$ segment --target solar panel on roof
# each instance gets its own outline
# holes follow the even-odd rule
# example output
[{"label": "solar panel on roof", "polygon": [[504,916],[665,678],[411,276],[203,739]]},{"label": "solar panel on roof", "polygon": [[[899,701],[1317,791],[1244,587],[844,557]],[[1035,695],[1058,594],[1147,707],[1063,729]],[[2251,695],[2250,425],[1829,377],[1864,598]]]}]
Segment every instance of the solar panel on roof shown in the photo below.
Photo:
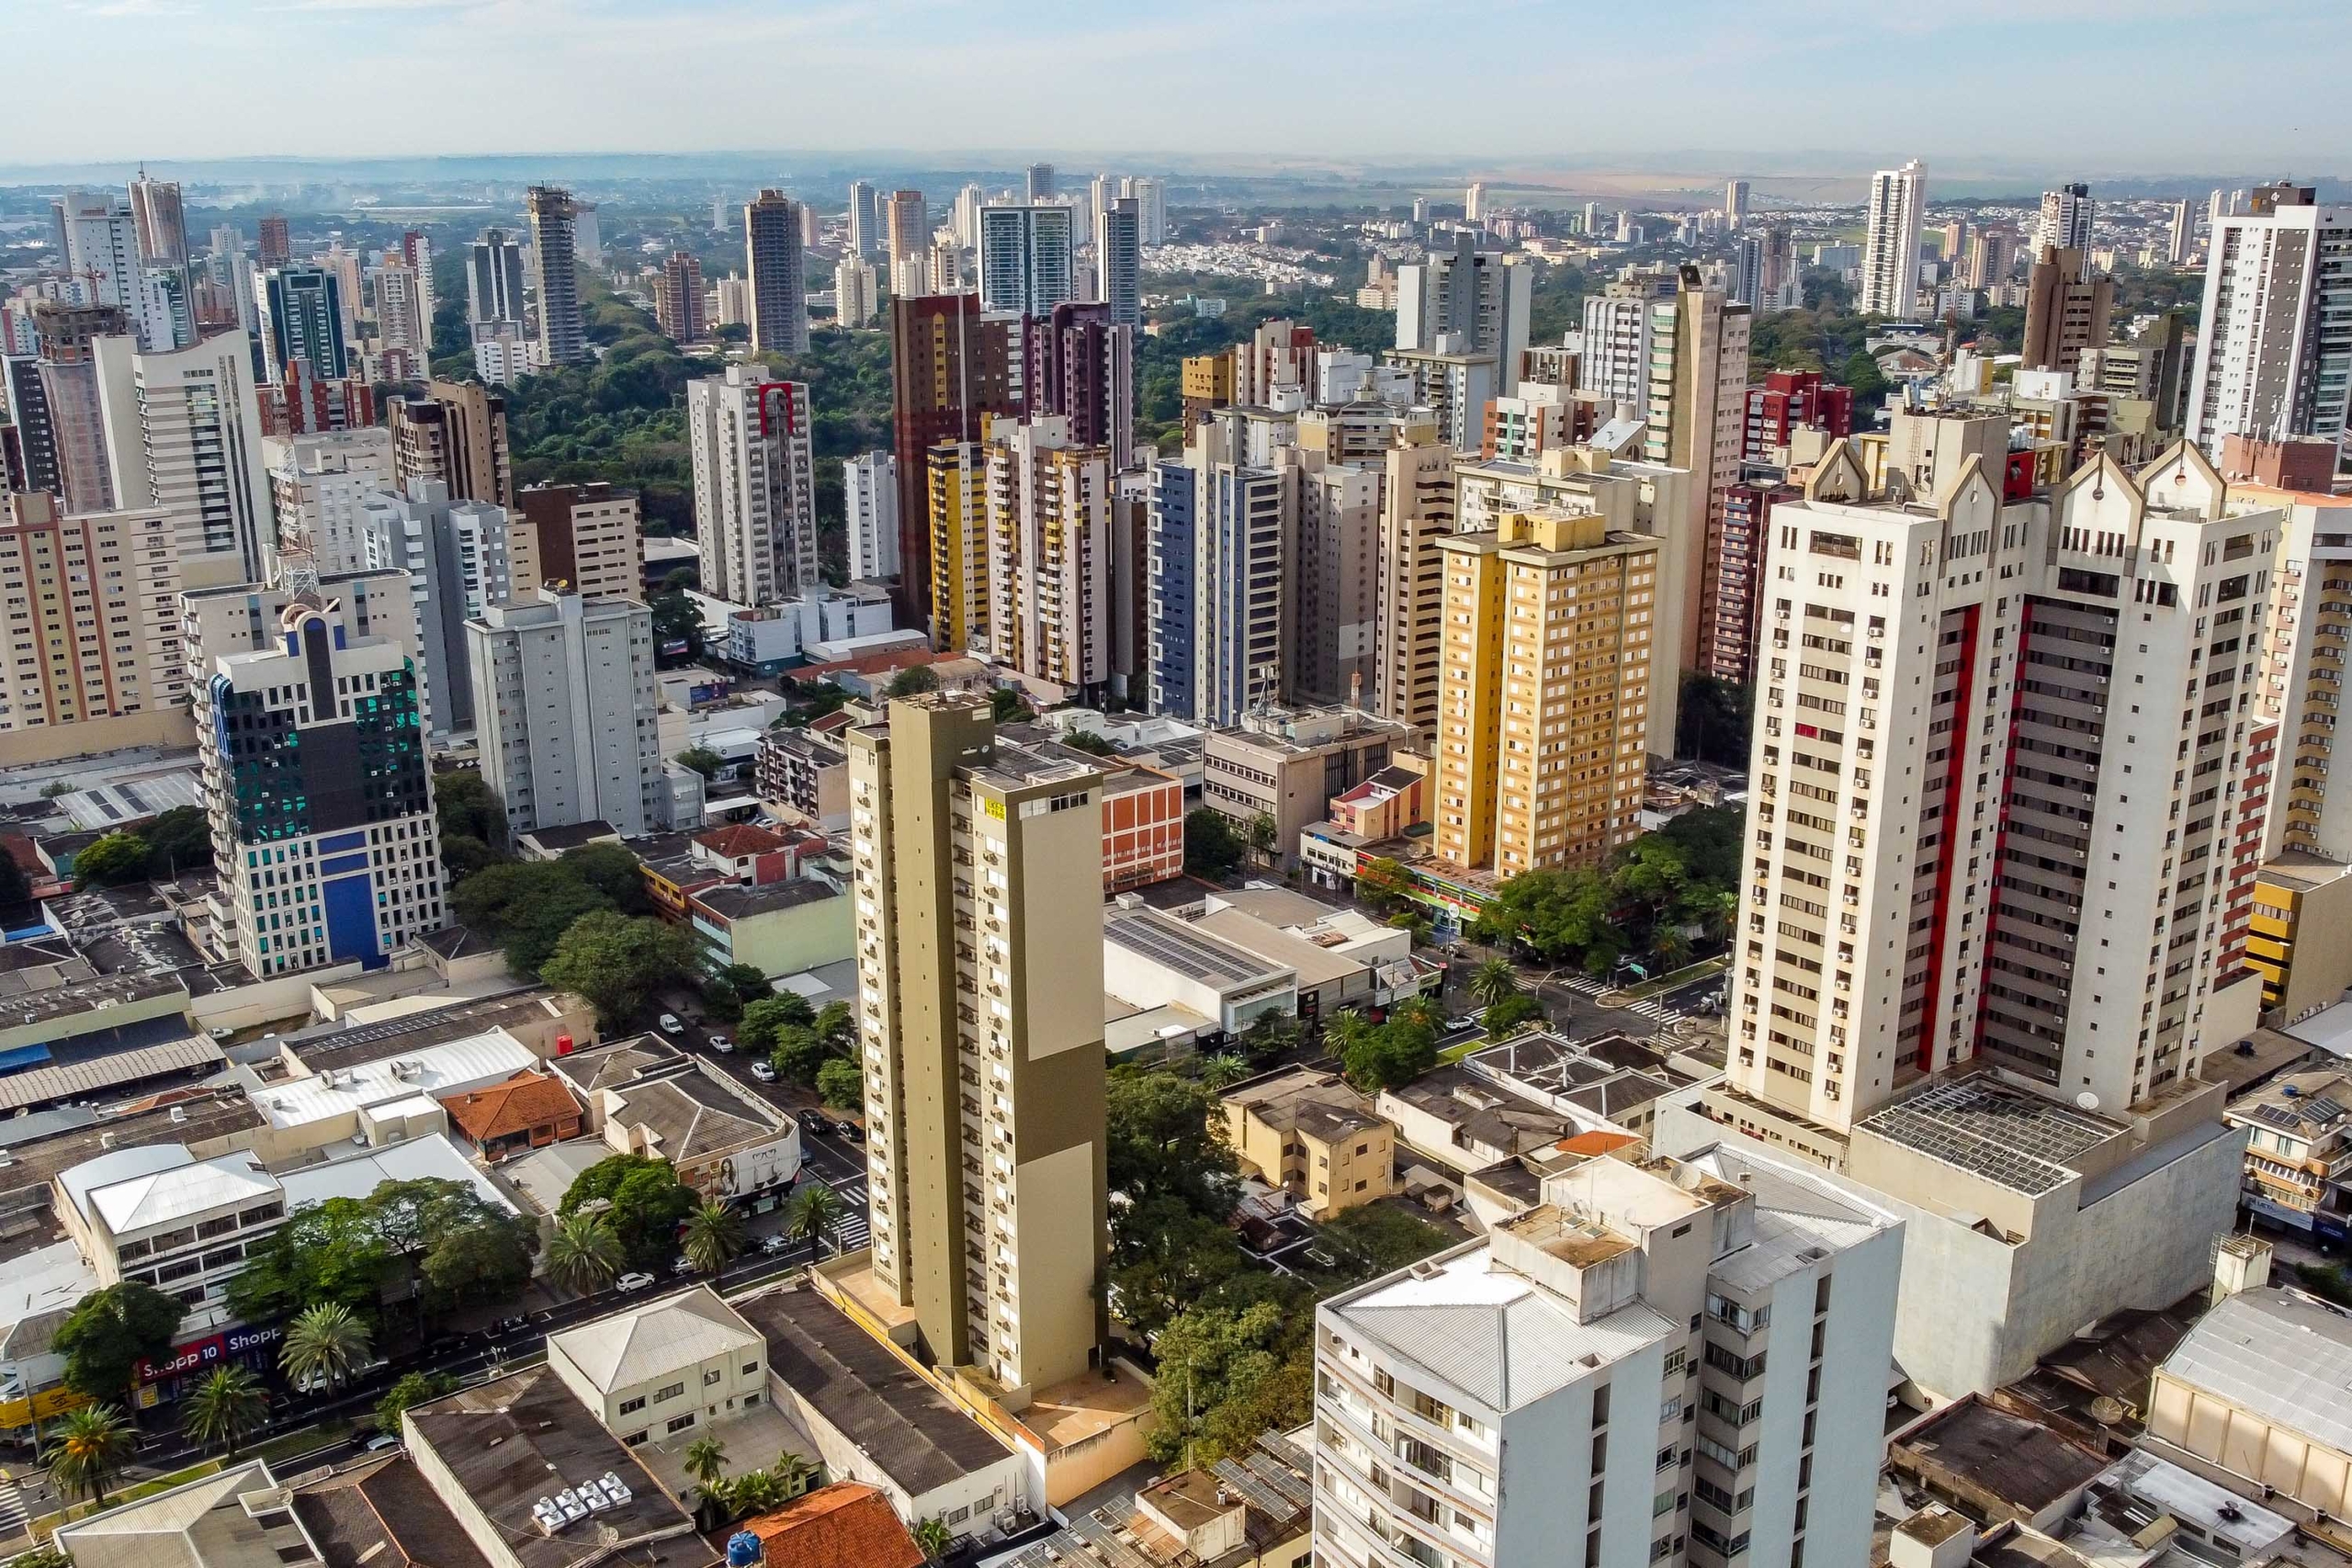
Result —
[{"label": "solar panel on roof", "polygon": [[1267,1432],[1258,1437],[1255,1445],[1297,1472],[1311,1472],[1313,1461],[1309,1454],[1284,1436]]},{"label": "solar panel on roof", "polygon": [[2280,1106],[2263,1104],[2254,1108],[2253,1114],[2258,1119],[2270,1125],[2290,1131],[2295,1130],[2300,1123],[2294,1113]]},{"label": "solar panel on roof", "polygon": [[1218,1478],[1240,1495],[1245,1502],[1275,1520],[1286,1521],[1299,1511],[1292,1503],[1235,1461],[1229,1458],[1217,1461],[1212,1469]]},{"label": "solar panel on roof", "polygon": [[2322,1097],[2310,1100],[2306,1102],[2314,1117],[2323,1122],[2332,1121],[2345,1114],[2345,1108],[2329,1098]]},{"label": "solar panel on roof", "polygon": [[1265,1457],[1246,1455],[1242,1461],[1251,1473],[1303,1510],[1312,1505],[1312,1488],[1302,1473],[1311,1472],[1311,1461],[1303,1455],[1297,1468],[1269,1449]]},{"label": "solar panel on roof", "polygon": [[1069,1521],[1069,1532],[1102,1556],[1115,1568],[1160,1568],[1159,1564],[1122,1540],[1098,1521],[1090,1517],[1078,1517]]}]

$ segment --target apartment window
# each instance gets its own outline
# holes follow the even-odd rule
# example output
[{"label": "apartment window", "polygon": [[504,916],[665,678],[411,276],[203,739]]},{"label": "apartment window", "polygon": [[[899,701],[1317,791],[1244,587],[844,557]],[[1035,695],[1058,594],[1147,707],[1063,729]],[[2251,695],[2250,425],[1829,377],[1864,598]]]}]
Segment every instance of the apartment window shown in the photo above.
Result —
[{"label": "apartment window", "polygon": [[703,1384],[707,1387],[714,1385],[719,1382],[723,1377],[723,1371],[717,1369],[706,1371],[703,1376]]},{"label": "apartment window", "polygon": [[652,1397],[655,1403],[664,1402],[682,1395],[686,1388],[684,1381],[660,1388]]},{"label": "apartment window", "polygon": [[642,1409],[648,1402],[644,1396],[638,1397],[621,1402],[617,1407],[617,1414],[625,1416]]},{"label": "apartment window", "polygon": [[695,1421],[695,1416],[692,1411],[672,1418],[666,1423],[666,1431],[673,1434],[692,1427]]}]

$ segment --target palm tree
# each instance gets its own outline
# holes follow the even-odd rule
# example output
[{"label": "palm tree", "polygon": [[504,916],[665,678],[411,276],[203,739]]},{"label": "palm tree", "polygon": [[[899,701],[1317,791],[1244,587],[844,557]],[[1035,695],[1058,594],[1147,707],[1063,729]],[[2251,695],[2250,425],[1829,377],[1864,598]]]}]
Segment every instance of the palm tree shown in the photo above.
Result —
[{"label": "palm tree", "polygon": [[329,1302],[308,1307],[288,1324],[280,1363],[298,1388],[315,1393],[317,1385],[336,1388],[367,1359],[371,1337],[368,1325],[343,1303]]},{"label": "palm tree", "polygon": [[1435,1030],[1442,1020],[1437,1004],[1425,995],[1417,995],[1395,1006],[1391,1013],[1391,1021],[1402,1021],[1417,1024]]},{"label": "palm tree", "polygon": [[829,1186],[820,1179],[806,1186],[794,1197],[787,1214],[787,1224],[791,1235],[812,1243],[812,1255],[819,1259],[842,1213],[842,1201]]},{"label": "palm tree", "polygon": [[734,1478],[723,1485],[728,1505],[737,1516],[745,1516],[768,1513],[782,1506],[789,1495],[777,1476],[768,1470],[754,1469]]},{"label": "palm tree", "polygon": [[1490,1007],[1520,991],[1518,974],[1507,959],[1492,956],[1480,964],[1470,977],[1468,989],[1483,1006]]},{"label": "palm tree", "polygon": [[727,1455],[724,1444],[718,1438],[707,1436],[696,1439],[684,1450],[682,1461],[685,1472],[694,1478],[705,1498],[723,1503],[727,1500],[721,1495],[721,1483],[725,1475]]},{"label": "palm tree", "polygon": [[712,1199],[702,1203],[686,1221],[683,1248],[687,1258],[698,1269],[713,1274],[716,1280],[723,1278],[724,1267],[743,1249],[744,1235],[741,1220],[725,1202]]},{"label": "palm tree", "polygon": [[268,1399],[256,1376],[246,1367],[230,1366],[219,1368],[204,1380],[190,1397],[183,1416],[183,1429],[188,1438],[200,1446],[221,1445],[232,1460],[243,1441],[259,1428],[266,1418]]},{"label": "palm tree", "polygon": [[1350,1010],[1335,1013],[1323,1024],[1323,1038],[1328,1052],[1335,1056],[1344,1055],[1347,1050],[1362,1042],[1375,1027],[1362,1012]]},{"label": "palm tree", "polygon": [[618,1236],[609,1223],[599,1214],[576,1213],[559,1221],[546,1249],[548,1271],[564,1286],[582,1295],[593,1294],[609,1286],[619,1271],[624,1258]]},{"label": "palm tree", "polygon": [[920,1521],[910,1532],[913,1542],[923,1553],[927,1562],[939,1562],[952,1547],[953,1537],[949,1529],[941,1518],[933,1517]]},{"label": "palm tree", "polygon": [[107,1488],[118,1479],[134,1452],[134,1434],[113,1406],[85,1405],[69,1413],[51,1431],[53,1442],[49,1467],[50,1480],[62,1496],[86,1492],[94,1506],[103,1506]]},{"label": "palm tree", "polygon": [[1247,1076],[1250,1070],[1246,1061],[1231,1053],[1209,1055],[1202,1061],[1199,1075],[1202,1085],[1213,1091],[1220,1091]]},{"label": "palm tree", "polygon": [[797,1496],[808,1491],[819,1472],[819,1467],[811,1461],[793,1451],[781,1450],[770,1472],[777,1478],[786,1499]]}]

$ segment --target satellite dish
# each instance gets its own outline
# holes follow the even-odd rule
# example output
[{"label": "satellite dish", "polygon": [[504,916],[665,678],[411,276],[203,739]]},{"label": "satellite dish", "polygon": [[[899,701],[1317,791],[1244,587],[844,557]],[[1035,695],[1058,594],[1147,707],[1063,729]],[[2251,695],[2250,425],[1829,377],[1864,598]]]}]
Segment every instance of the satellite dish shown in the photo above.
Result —
[{"label": "satellite dish", "polygon": [[2103,1425],[2111,1426],[2120,1423],[2126,1416],[2126,1409],[2121,1401],[2108,1395],[2099,1395],[2092,1401],[2088,1408],[2092,1418]]},{"label": "satellite dish", "polygon": [[2099,1100],[2096,1093],[2086,1089],[2075,1097],[2075,1103],[2081,1109],[2086,1111],[2095,1111],[2098,1109]]}]

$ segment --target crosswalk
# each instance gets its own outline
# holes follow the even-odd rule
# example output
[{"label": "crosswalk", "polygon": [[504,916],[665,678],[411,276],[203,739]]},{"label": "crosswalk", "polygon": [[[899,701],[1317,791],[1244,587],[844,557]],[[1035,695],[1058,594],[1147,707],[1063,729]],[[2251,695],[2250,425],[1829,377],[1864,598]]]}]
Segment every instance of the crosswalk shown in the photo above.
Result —
[{"label": "crosswalk", "polygon": [[19,1491],[13,1480],[0,1476],[0,1542],[28,1531],[30,1518]]},{"label": "crosswalk", "polygon": [[[1658,998],[1645,998],[1614,1010],[1641,1017],[1664,1027],[1680,1021],[1689,1015]],[[1555,982],[1595,1001],[1613,988],[1607,983],[1581,974],[1558,976]]]}]

